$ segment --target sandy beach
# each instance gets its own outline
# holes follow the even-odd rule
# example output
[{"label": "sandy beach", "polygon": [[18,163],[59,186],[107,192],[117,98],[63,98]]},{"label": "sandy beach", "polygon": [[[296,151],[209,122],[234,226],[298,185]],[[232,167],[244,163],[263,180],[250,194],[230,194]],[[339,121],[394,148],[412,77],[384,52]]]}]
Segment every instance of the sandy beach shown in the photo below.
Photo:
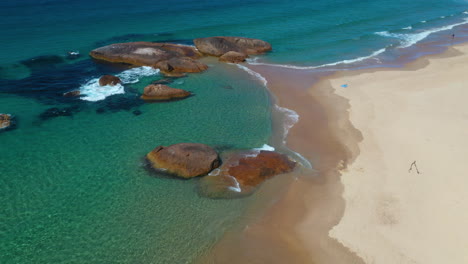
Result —
[{"label": "sandy beach", "polygon": [[[468,170],[465,162],[468,155],[468,108],[466,102],[468,98],[468,45],[452,48],[443,54],[421,59],[400,70],[380,71],[349,76],[344,75],[326,81],[323,85],[330,85],[337,94],[349,100],[351,123],[363,134],[363,141],[359,143],[360,153],[352,164],[342,172],[341,180],[344,186],[345,211],[342,219],[330,232],[330,236],[336,239],[358,255],[367,263],[468,263],[468,227],[468,194],[466,190]],[[306,219],[299,229],[305,229],[313,223]]]},{"label": "sandy beach", "polygon": [[468,241],[466,224],[468,220],[468,193],[464,191],[468,174],[464,162],[468,152],[468,109],[465,104],[468,97],[468,44],[450,48],[442,54],[427,56],[410,63],[403,68],[346,71],[323,77],[319,80],[306,71],[264,66],[249,66],[268,80],[268,87],[275,96],[279,105],[296,111],[300,115],[299,122],[288,132],[287,147],[300,153],[314,164],[314,169],[298,171],[282,182],[289,186],[282,196],[258,219],[249,221],[248,226],[238,232],[227,234],[216,246],[209,260],[216,263],[327,263],[468,263]]}]

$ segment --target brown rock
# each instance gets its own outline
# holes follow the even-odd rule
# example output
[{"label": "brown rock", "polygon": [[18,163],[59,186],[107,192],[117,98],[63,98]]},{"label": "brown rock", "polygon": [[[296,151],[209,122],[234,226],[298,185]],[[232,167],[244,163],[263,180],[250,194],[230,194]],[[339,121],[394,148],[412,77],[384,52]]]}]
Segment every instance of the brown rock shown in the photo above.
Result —
[{"label": "brown rock", "polygon": [[65,97],[75,97],[80,96],[80,91],[78,90],[73,91],[67,92],[62,95]]},{"label": "brown rock", "polygon": [[119,79],[118,77],[111,75],[103,75],[99,80],[99,85],[102,86],[111,85],[109,86],[114,86],[120,83],[121,83],[120,77]]},{"label": "brown rock", "polygon": [[[96,59],[103,60],[111,62],[126,63],[139,66],[151,66],[159,68],[157,65],[162,62],[166,61],[170,61],[171,66],[175,69],[181,72],[199,72],[205,70],[207,66],[195,60],[201,57],[201,53],[197,51],[194,47],[184,45],[165,43],[141,42],[131,42],[129,43],[119,43],[106,46],[96,49],[90,52],[90,56]],[[182,66],[183,63],[188,63],[188,65]],[[173,60],[176,58],[180,58],[180,60]],[[165,64],[161,64],[160,66],[165,66]]]},{"label": "brown rock", "polygon": [[253,187],[270,178],[276,175],[292,171],[295,166],[295,162],[291,161],[286,155],[271,151],[262,151],[255,157],[249,157],[241,158],[236,166],[230,166],[227,173],[237,179],[237,180],[241,186],[249,186]]},{"label": "brown rock", "polygon": [[9,114],[0,114],[0,131],[9,129],[13,127],[14,123],[13,117]]},{"label": "brown rock", "polygon": [[154,169],[165,171],[183,178],[190,178],[207,174],[208,173],[220,165],[220,161],[217,152],[207,145],[195,143],[181,143],[166,147],[160,146],[154,149],[154,150],[147,154],[146,158]]},{"label": "brown rock", "polygon": [[146,100],[164,100],[179,99],[187,97],[191,95],[191,93],[187,91],[180,89],[170,87],[165,85],[159,84],[153,85],[155,84],[152,84],[145,87],[143,95],[142,94],[141,99]]},{"label": "brown rock", "polygon": [[210,37],[206,38],[199,38],[194,40],[195,45],[197,49],[201,52],[205,54],[219,57],[226,53],[230,51],[234,51],[239,52],[250,55],[251,54],[260,54],[271,50],[272,48],[270,44],[262,40],[256,39],[247,38],[239,37]]},{"label": "brown rock", "polygon": [[248,56],[246,54],[239,52],[233,51],[229,51],[221,56],[219,59],[219,61],[232,63],[240,63],[245,61]]},{"label": "brown rock", "polygon": [[159,69],[163,72],[168,73],[192,73],[201,72],[207,69],[209,67],[205,64],[195,60],[188,57],[175,57],[168,60],[163,61],[159,62],[154,66]]},{"label": "brown rock", "polygon": [[293,170],[295,166],[295,162],[290,160],[286,155],[271,151],[251,151],[249,152],[243,152],[234,154],[224,161],[223,165],[209,174],[200,181],[200,193],[205,196],[212,198],[232,198],[251,194],[255,189],[259,185],[266,180],[276,175],[289,172]]}]

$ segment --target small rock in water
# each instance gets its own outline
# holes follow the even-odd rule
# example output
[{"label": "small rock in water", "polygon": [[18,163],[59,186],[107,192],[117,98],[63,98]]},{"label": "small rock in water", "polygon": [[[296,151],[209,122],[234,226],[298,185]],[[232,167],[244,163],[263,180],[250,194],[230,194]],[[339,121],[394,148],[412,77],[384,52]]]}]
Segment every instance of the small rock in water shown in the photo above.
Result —
[{"label": "small rock in water", "polygon": [[155,85],[149,85],[144,88],[144,92],[142,96],[141,95],[141,99],[151,101],[180,99],[185,98],[191,95],[191,92],[186,91],[181,89],[173,88],[165,85],[159,84]]},{"label": "small rock in water", "polygon": [[79,90],[75,90],[73,91],[67,92],[62,95],[65,97],[75,97],[80,96],[81,92]]},{"label": "small rock in water", "polygon": [[111,85],[109,86],[114,86],[120,83],[121,83],[120,77],[119,79],[118,77],[111,75],[103,75],[99,80],[99,85],[102,86]]},{"label": "small rock in water", "polygon": [[132,113],[136,116],[138,116],[142,114],[143,113],[139,110],[134,110]]},{"label": "small rock in water", "polygon": [[16,121],[14,117],[12,115],[8,114],[0,114],[0,132],[3,131],[10,130],[16,127]]},{"label": "small rock in water", "polygon": [[79,52],[80,51],[71,51],[67,52],[67,55],[68,59],[75,59],[81,56]]}]

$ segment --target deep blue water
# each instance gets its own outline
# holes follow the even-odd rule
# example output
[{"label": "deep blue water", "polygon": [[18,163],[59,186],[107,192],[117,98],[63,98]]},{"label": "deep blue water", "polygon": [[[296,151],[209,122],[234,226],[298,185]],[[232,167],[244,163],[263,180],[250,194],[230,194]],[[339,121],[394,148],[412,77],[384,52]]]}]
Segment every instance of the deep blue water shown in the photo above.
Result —
[{"label": "deep blue water", "polygon": [[[87,55],[90,50],[110,43],[133,41],[164,41],[191,45],[193,38],[220,35],[242,36],[262,39],[272,43],[274,51],[252,59],[251,63],[267,63],[309,68],[326,64],[359,61],[373,53],[389,61],[402,51],[432,40],[449,43],[451,36],[466,37],[466,30],[461,27],[468,21],[468,1],[432,0],[401,1],[376,0],[258,1],[248,0],[226,1],[175,0],[170,2],[142,0],[138,1],[3,0],[0,6],[0,113],[13,113],[18,119],[17,129],[0,133],[0,263],[191,263],[206,252],[220,236],[241,218],[245,209],[256,197],[233,200],[213,200],[197,196],[197,180],[181,181],[158,176],[145,169],[143,156],[158,145],[167,145],[182,142],[197,142],[209,144],[221,150],[259,147],[269,142],[271,133],[270,96],[263,85],[250,75],[234,66],[213,62],[207,72],[176,80],[172,86],[193,91],[196,95],[181,101],[159,104],[146,104],[138,99],[144,86],[163,76],[149,69],[135,69],[92,61]],[[127,81],[116,94],[99,101],[88,101],[60,96],[65,92],[77,89],[93,88],[92,83],[102,74],[118,74]],[[76,58],[67,57],[67,51],[79,51],[81,56]]]}]

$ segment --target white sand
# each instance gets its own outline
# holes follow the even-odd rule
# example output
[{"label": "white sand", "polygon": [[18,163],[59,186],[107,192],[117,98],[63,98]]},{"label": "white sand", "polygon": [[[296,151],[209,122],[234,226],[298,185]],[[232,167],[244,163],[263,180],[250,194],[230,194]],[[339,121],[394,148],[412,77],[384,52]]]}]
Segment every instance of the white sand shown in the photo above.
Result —
[{"label": "white sand", "polygon": [[[328,233],[368,263],[389,264],[403,263],[440,264],[445,263],[449,264],[468,263],[468,45],[454,48],[464,53],[456,56],[442,56],[429,58],[430,64],[418,70],[394,70],[339,77],[329,80],[336,93],[348,99],[350,103],[350,118],[353,125],[362,132],[364,140],[359,143],[360,154],[342,175],[346,207],[342,220]],[[315,223],[307,222],[307,216],[299,228],[305,228]],[[410,165],[415,160],[420,174],[413,168],[409,173]],[[341,84],[349,84],[344,89]]]}]

